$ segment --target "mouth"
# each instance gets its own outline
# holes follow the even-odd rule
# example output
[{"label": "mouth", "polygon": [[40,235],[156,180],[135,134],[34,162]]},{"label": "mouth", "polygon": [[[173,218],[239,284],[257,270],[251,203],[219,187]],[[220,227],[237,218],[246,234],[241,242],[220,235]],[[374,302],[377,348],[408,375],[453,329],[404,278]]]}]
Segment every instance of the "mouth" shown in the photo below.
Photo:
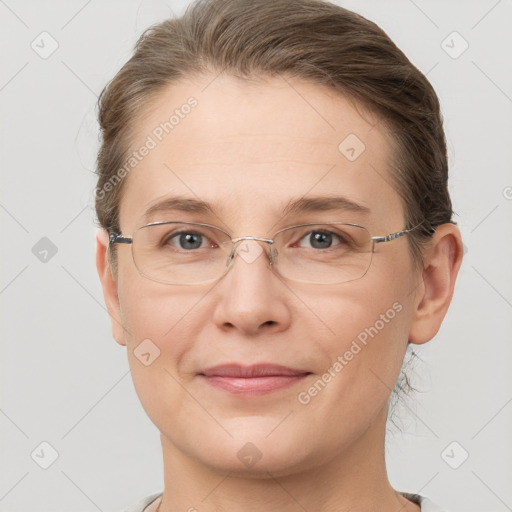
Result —
[{"label": "mouth", "polygon": [[215,388],[228,392],[235,395],[262,395],[278,391],[291,386],[300,382],[311,373],[303,370],[272,364],[259,364],[248,366],[237,364],[227,364],[213,367],[203,370],[197,375],[201,378],[208,384]]}]

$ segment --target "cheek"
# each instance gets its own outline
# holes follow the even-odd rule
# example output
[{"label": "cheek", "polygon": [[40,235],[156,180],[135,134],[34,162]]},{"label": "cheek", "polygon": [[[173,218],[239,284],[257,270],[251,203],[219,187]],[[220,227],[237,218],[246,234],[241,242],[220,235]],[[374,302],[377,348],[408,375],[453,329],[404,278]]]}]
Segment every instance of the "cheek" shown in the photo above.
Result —
[{"label": "cheek", "polygon": [[[124,281],[125,285],[119,291],[122,318],[126,332],[128,357],[134,386],[141,403],[149,417],[159,428],[166,424],[168,429],[187,429],[193,415],[195,404],[188,399],[184,388],[191,376],[186,370],[191,368],[189,355],[193,347],[193,340],[198,338],[205,320],[197,318],[201,308],[197,307],[201,296],[195,291],[182,287],[177,290],[170,286],[154,283],[146,279],[132,276]],[[181,404],[185,406],[176,408],[176,404]]]},{"label": "cheek", "polygon": [[[356,397],[356,402],[364,397],[366,404],[377,406],[387,399],[396,382],[402,363],[407,344],[411,315],[411,305],[410,286],[404,281],[390,281],[381,278],[371,279],[378,274],[374,273],[356,282],[344,284],[330,290],[309,303],[311,310],[317,311],[325,331],[315,338],[316,351],[323,353],[324,369],[320,377],[328,383],[324,386],[320,382],[318,386],[324,398],[317,402],[329,401],[350,400],[349,396]],[[316,392],[312,389],[304,399],[312,398]],[[355,410],[361,410],[360,406]]]},{"label": "cheek", "polygon": [[401,285],[398,281],[390,282],[384,279],[371,279],[370,275],[362,279],[349,283],[344,283],[338,287],[323,291],[321,295],[314,302],[310,301],[311,309],[318,311],[320,319],[332,336],[324,336],[324,341],[334,348],[343,349],[352,340],[357,339],[364,345],[365,341],[378,337],[384,341],[388,340],[391,344],[402,331],[407,321],[407,303],[410,299],[405,291],[408,287]]},{"label": "cheek", "polygon": [[192,287],[160,284],[141,276],[130,260],[119,261],[119,287],[118,291],[122,320],[127,332],[127,345],[135,348],[143,339],[150,339],[156,343],[162,351],[167,350],[168,346],[179,348],[180,344],[175,341],[171,344],[166,340],[174,339],[186,323],[189,334],[193,336],[194,323],[193,323],[195,307],[201,297],[197,290]]},{"label": "cheek", "polygon": [[169,380],[171,374],[186,380],[186,375],[179,375],[183,371],[183,362],[193,345],[193,340],[198,338],[200,332],[204,327],[204,317],[199,319],[201,299],[208,289],[200,293],[190,287],[166,285],[153,282],[128,269],[120,280],[119,297],[122,321],[126,332],[127,350],[134,381],[138,392],[147,388],[160,389],[163,381]]}]

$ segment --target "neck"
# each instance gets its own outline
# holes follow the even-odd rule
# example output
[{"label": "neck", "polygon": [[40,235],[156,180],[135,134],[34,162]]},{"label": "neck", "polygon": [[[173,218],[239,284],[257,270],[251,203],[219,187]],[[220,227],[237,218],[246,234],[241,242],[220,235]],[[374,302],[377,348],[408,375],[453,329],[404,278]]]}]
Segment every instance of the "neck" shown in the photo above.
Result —
[{"label": "neck", "polygon": [[302,510],[312,510],[324,512],[365,512],[369,510],[384,512],[420,512],[420,507],[404,498],[391,487],[387,476],[384,453],[386,410],[382,410],[368,430],[346,450],[336,454],[332,458],[321,465],[290,473],[277,475],[271,469],[255,476],[240,475],[233,471],[220,472],[187,455],[162,435],[165,491],[158,506],[158,512],[188,511],[193,512],[239,512],[241,505],[252,512],[267,512],[272,509],[287,512]]}]

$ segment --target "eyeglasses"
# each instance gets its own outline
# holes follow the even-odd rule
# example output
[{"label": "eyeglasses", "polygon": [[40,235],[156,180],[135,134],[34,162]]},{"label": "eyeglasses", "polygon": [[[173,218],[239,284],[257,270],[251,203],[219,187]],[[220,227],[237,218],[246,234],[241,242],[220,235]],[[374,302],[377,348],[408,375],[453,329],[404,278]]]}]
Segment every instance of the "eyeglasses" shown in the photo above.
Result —
[{"label": "eyeglasses", "polygon": [[303,283],[320,284],[337,284],[362,278],[370,267],[376,244],[390,242],[409,233],[418,226],[383,236],[371,236],[365,227],[355,224],[338,222],[301,224],[287,227],[276,232],[270,239],[250,236],[232,238],[226,231],[209,224],[186,222],[154,222],[141,227],[134,232],[131,239],[114,232],[109,234],[110,247],[116,244],[131,244],[134,263],[140,274],[151,280],[166,284],[185,285],[203,284],[218,280],[228,272],[237,254],[248,262],[254,261],[262,251],[261,245],[257,244],[258,253],[249,250],[249,242],[240,250],[240,242],[247,241],[263,242],[268,244],[269,267],[286,279]]}]

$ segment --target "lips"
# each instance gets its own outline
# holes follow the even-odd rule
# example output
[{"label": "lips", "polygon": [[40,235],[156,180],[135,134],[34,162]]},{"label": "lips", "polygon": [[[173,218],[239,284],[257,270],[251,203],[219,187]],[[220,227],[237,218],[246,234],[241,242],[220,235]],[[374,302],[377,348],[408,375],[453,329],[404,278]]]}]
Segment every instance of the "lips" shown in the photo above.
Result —
[{"label": "lips", "polygon": [[249,366],[245,366],[237,364],[226,364],[217,366],[203,370],[201,374],[208,376],[234,377],[239,378],[249,378],[275,376],[291,376],[309,373],[302,370],[295,369],[279,365],[269,364],[258,364]]},{"label": "lips", "polygon": [[311,373],[303,370],[279,365],[262,363],[248,366],[237,364],[230,364],[220,365],[203,370],[199,373],[199,377],[203,379],[210,385],[216,388],[238,395],[258,395],[270,393],[290,386],[297,383]]}]

